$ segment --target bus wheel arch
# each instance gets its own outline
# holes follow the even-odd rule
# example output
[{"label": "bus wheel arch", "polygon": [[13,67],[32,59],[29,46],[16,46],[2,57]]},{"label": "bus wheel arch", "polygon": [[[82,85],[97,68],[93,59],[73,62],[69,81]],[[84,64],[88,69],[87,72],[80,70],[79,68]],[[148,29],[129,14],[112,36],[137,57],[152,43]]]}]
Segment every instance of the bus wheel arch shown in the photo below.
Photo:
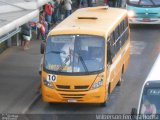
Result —
[{"label": "bus wheel arch", "polygon": [[109,83],[107,93],[107,94],[103,103],[100,103],[101,108],[102,107],[106,107],[107,106],[107,102],[109,98],[110,90],[110,85],[111,85],[109,81]]},{"label": "bus wheel arch", "polygon": [[123,64],[121,73],[120,78],[117,84],[117,86],[121,86],[123,78],[124,68],[124,64]]}]

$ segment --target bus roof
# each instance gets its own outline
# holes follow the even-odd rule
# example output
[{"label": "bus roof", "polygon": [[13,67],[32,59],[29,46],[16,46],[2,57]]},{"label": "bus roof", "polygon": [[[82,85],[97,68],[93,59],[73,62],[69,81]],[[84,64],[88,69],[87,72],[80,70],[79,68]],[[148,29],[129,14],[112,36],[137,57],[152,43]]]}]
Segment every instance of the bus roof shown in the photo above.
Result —
[{"label": "bus roof", "polygon": [[160,81],[160,71],[159,73],[160,67],[160,54],[159,54],[150,72],[146,80],[146,82],[151,81],[158,81],[156,80]]},{"label": "bus roof", "polygon": [[127,11],[123,9],[117,8],[111,8],[106,6],[102,6],[100,7],[84,8],[76,10],[74,13],[64,20],[52,30],[49,34],[50,35],[67,34],[92,34],[96,35],[105,36],[106,32],[111,31],[116,27],[118,21],[122,19],[127,15]]}]

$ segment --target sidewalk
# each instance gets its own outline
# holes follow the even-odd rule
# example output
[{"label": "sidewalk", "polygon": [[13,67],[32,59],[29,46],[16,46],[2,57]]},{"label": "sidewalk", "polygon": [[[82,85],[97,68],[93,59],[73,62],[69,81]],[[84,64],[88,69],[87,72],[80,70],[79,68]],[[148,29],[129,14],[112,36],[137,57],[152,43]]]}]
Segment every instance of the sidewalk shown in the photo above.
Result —
[{"label": "sidewalk", "polygon": [[31,45],[29,50],[25,51],[20,47],[14,47],[10,48],[3,52],[0,56],[0,69],[1,67],[0,74],[0,113],[20,113],[30,102],[35,96],[36,94],[36,89],[40,81],[40,78],[38,73],[38,69],[40,61],[41,56],[40,53],[40,41],[36,40],[31,40]]}]

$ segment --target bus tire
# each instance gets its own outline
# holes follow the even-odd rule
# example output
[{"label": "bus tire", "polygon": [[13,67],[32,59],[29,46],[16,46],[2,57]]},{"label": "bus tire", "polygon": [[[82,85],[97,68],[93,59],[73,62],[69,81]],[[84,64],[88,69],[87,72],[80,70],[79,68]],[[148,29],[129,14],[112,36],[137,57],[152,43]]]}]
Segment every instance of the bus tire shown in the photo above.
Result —
[{"label": "bus tire", "polygon": [[117,84],[117,86],[121,86],[123,78],[123,76],[124,66],[123,66],[120,79],[119,80]]},{"label": "bus tire", "polygon": [[107,103],[107,99],[109,98],[110,90],[110,85],[109,83],[108,89],[107,93],[108,91],[108,95],[106,97],[105,101],[102,103],[100,103],[101,108],[102,107],[106,107]]},{"label": "bus tire", "polygon": [[123,80],[122,75],[121,73],[121,76],[117,84],[117,86],[121,86],[122,82],[122,78]]},{"label": "bus tire", "polygon": [[102,103],[100,103],[101,108],[102,107],[106,107],[107,103],[106,100]]}]

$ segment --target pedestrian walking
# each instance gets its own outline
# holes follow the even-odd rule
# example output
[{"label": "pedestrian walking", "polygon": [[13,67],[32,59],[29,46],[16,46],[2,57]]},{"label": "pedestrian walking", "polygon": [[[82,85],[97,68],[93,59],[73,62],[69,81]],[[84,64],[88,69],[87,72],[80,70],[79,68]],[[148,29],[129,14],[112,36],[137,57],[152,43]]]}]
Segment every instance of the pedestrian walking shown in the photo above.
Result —
[{"label": "pedestrian walking", "polygon": [[65,11],[65,18],[69,16],[71,14],[72,8],[72,1],[70,0],[66,0],[64,1]]}]

